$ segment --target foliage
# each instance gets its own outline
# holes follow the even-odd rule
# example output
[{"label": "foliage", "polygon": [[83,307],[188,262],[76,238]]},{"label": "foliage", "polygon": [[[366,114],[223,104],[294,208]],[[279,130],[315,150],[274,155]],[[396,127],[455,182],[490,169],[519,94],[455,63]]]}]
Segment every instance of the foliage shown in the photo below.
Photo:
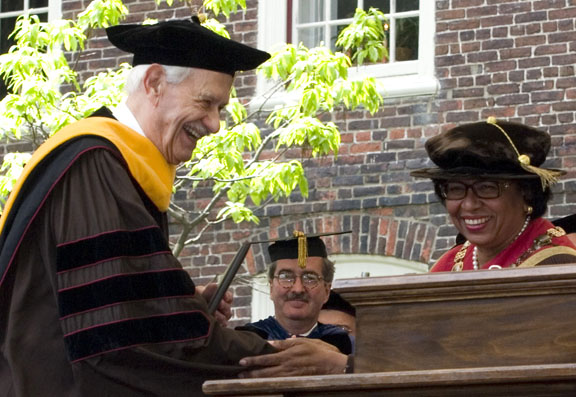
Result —
[{"label": "foliage", "polygon": [[368,11],[357,8],[351,24],[341,31],[336,42],[336,46],[341,46],[345,51],[350,50],[352,54],[352,61],[356,61],[358,64],[362,64],[366,58],[371,62],[377,62],[388,56],[386,41],[386,33],[384,27],[386,20],[385,15],[379,9],[370,7]]},{"label": "foliage", "polygon": [[222,12],[227,18],[231,14],[237,12],[238,7],[241,7],[244,11],[246,8],[246,0],[204,0],[204,6],[209,9],[213,12],[216,17]]},{"label": "foliage", "polygon": [[[2,164],[0,168],[0,172],[4,173],[4,177],[0,179],[0,191],[5,191],[10,192],[12,189],[18,177],[21,173],[26,163],[30,158],[32,154],[26,153],[7,153],[4,157]],[[0,197],[2,204],[5,204],[5,197]]]},{"label": "foliage", "polygon": [[[7,53],[0,55],[0,72],[10,93],[0,103],[0,136],[14,137],[20,139],[30,140],[37,145],[44,141],[54,132],[73,121],[86,116],[104,104],[116,103],[122,92],[122,83],[124,74],[128,69],[125,65],[119,70],[101,74],[95,78],[90,79],[81,87],[77,79],[77,73],[67,59],[65,51],[78,55],[78,51],[83,50],[87,39],[86,32],[94,27],[105,27],[117,23],[128,12],[120,0],[97,0],[92,2],[84,12],[79,15],[77,21],[67,20],[60,20],[49,23],[40,22],[36,15],[24,15],[18,18],[13,34],[14,44]],[[67,92],[62,91],[62,86],[71,87]]]},{"label": "foliage", "polygon": [[[339,130],[333,122],[323,120],[322,116],[340,107],[350,109],[362,107],[373,113],[377,111],[382,102],[373,79],[350,80],[347,73],[352,61],[347,55],[321,47],[308,49],[301,45],[288,44],[259,68],[258,72],[270,81],[268,90],[263,97],[253,100],[261,105],[242,103],[233,95],[226,109],[228,115],[220,131],[201,140],[191,158],[180,170],[174,189],[188,189],[208,184],[214,194],[203,208],[188,211],[172,203],[170,210],[173,219],[181,224],[182,232],[174,247],[175,255],[212,225],[230,219],[236,222],[259,222],[254,211],[270,202],[289,197],[297,188],[303,197],[308,196],[308,183],[301,161],[285,159],[284,153],[297,147],[311,157],[337,155],[340,142]],[[117,69],[100,73],[81,84],[73,67],[92,29],[117,24],[128,12],[120,0],[94,0],[78,19],[42,23],[33,15],[19,17],[13,37],[16,43],[6,54],[0,55],[0,72],[11,93],[0,102],[1,135],[7,139],[29,140],[37,145],[68,123],[85,116],[102,106],[110,106],[119,102],[123,95],[123,83],[130,66],[122,65]],[[23,163],[14,156],[5,156],[0,183],[0,196],[6,196]],[[227,16],[246,7],[245,0],[204,0],[205,12]],[[264,132],[257,125],[263,106],[270,97],[281,94],[289,99],[285,105],[270,111],[265,121]],[[357,13],[356,24],[364,23],[371,38],[374,34],[373,22],[366,21],[376,15],[372,10],[367,14]],[[226,36],[224,25],[203,13],[202,24]],[[366,55],[355,54],[359,62],[372,56],[373,51],[370,47],[376,39],[369,39],[362,48]],[[173,0],[155,0],[159,4],[173,5]],[[344,45],[352,44],[352,35],[347,35]],[[359,25],[354,25],[354,38],[359,34]],[[189,238],[193,230],[197,234]]]}]

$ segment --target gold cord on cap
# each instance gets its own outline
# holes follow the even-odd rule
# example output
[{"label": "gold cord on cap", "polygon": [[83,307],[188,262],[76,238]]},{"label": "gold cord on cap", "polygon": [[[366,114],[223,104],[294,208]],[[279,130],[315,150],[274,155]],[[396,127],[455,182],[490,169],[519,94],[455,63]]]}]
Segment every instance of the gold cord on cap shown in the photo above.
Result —
[{"label": "gold cord on cap", "polygon": [[298,238],[298,264],[301,269],[305,268],[306,266],[307,259],[308,255],[307,244],[307,239],[305,234],[301,231],[294,231],[293,233],[294,237]]},{"label": "gold cord on cap", "polygon": [[497,124],[497,119],[492,116],[487,119],[487,123],[492,125],[502,132],[509,142],[516,153],[518,161],[521,167],[527,172],[532,173],[536,175],[540,178],[543,190],[548,187],[557,182],[557,178],[562,173],[555,171],[543,169],[535,166],[530,165],[530,157],[525,154],[520,154],[515,145],[510,137],[502,127]]}]

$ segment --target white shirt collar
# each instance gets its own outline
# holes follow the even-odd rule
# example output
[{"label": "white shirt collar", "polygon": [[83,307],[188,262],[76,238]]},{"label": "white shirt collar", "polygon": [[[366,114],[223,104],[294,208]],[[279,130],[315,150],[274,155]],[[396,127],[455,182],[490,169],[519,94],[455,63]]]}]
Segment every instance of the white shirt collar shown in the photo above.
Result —
[{"label": "white shirt collar", "polygon": [[[299,334],[295,335],[301,337],[306,337],[318,326],[318,322],[316,322],[308,331],[304,333]],[[278,321],[277,318],[276,321]]]},{"label": "white shirt collar", "polygon": [[143,130],[134,115],[128,107],[124,100],[115,108],[111,110],[115,118],[121,123],[137,132],[142,136],[146,136]]},{"label": "white shirt collar", "polygon": [[308,331],[304,333],[298,334],[298,336],[305,337],[307,337],[318,325],[318,323],[315,323],[312,328]]}]

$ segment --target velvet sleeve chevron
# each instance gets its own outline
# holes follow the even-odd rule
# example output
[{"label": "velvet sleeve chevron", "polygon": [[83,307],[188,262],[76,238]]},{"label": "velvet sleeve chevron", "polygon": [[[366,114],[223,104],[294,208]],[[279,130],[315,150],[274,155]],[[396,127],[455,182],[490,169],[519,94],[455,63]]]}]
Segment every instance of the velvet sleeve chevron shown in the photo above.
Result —
[{"label": "velvet sleeve chevron", "polygon": [[[162,311],[159,304],[156,312],[147,312],[144,307],[137,309],[141,303],[149,307],[152,301],[172,301],[175,306],[179,298],[191,298],[194,294],[194,286],[189,277],[182,269],[176,268],[145,270],[141,269],[135,270],[125,264],[156,256],[165,256],[169,251],[157,226],[138,230],[116,230],[60,245],[57,249],[57,261],[58,277],[67,286],[59,289],[58,300],[61,319],[68,325],[67,319],[87,317],[93,312],[103,314],[109,310],[109,319],[99,323],[90,323],[88,327],[70,327],[65,337],[70,356],[73,361],[110,351],[137,345],[205,338],[208,334],[210,323],[202,311],[167,307]],[[110,271],[95,269],[102,266],[118,269]],[[124,312],[119,317],[111,312]],[[93,266],[93,271],[81,271]]]},{"label": "velvet sleeve chevron", "polygon": [[143,345],[190,341],[200,346],[208,336],[212,325],[201,306],[193,304],[195,289],[189,276],[172,255],[165,237],[165,232],[157,221],[158,216],[143,194],[136,189],[120,162],[108,153],[96,153],[85,156],[70,170],[46,203],[52,214],[49,218],[56,240],[55,264],[58,289],[57,293],[59,313],[70,360],[76,361],[109,352]]}]

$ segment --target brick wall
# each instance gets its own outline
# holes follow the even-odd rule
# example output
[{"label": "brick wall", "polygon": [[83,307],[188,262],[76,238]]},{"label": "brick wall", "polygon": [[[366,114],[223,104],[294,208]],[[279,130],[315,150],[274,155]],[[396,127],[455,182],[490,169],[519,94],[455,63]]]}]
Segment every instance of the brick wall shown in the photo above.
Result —
[{"label": "brick wall", "polygon": [[[361,111],[335,112],[332,117],[342,131],[342,145],[338,159],[304,160],[310,185],[310,196],[306,201],[295,193],[287,202],[270,204],[261,212],[261,225],[225,224],[210,230],[198,243],[187,248],[181,258],[183,264],[194,278],[202,283],[224,270],[243,240],[250,238],[263,239],[286,235],[295,228],[313,232],[352,229],[355,233],[328,239],[329,250],[334,253],[377,254],[430,263],[454,243],[455,229],[450,225],[427,180],[415,180],[409,176],[410,170],[429,165],[423,146],[426,139],[459,123],[479,121],[491,116],[523,122],[544,129],[552,135],[553,147],[546,165],[565,169],[569,172],[555,188],[548,215],[552,218],[576,212],[576,25],[576,0],[517,1],[495,0],[436,0],[436,74],[441,88],[436,95],[398,99],[387,98],[381,111],[373,116]],[[98,69],[116,66],[120,52],[109,47],[105,39],[95,38],[80,59],[80,68],[87,77]],[[257,28],[257,0],[248,1],[248,11],[234,16],[228,21],[232,37],[256,46]],[[156,7],[153,0],[125,1],[131,12],[130,21],[140,21],[147,17],[183,17],[190,14],[186,8]],[[236,286],[236,324],[249,319],[250,287]],[[253,274],[264,269],[266,262],[264,247],[253,246],[241,274]],[[179,194],[178,199],[191,208],[211,196],[208,188],[200,188],[193,192]],[[237,84],[241,98],[250,96],[255,80],[254,75],[250,73],[239,77]],[[87,2],[63,1],[69,15],[79,12]],[[295,152],[294,156],[300,158],[303,154]]]}]

